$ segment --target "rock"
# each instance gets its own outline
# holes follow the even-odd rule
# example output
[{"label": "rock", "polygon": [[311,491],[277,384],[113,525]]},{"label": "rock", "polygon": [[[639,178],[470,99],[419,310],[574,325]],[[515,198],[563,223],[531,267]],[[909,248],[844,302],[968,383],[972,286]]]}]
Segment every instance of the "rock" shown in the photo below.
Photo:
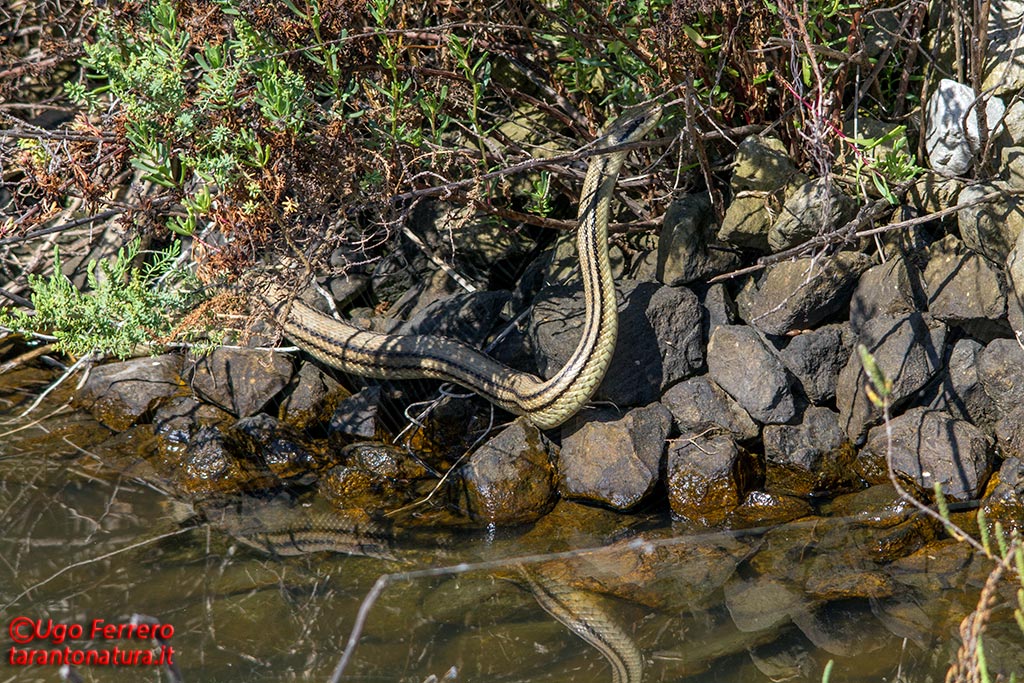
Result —
[{"label": "rock", "polygon": [[740,449],[732,439],[726,436],[684,435],[670,444],[666,472],[669,501],[673,515],[688,524],[698,527],[712,527],[722,524],[732,510],[736,508],[745,497],[755,476],[755,460]]},{"label": "rock", "polygon": [[[961,237],[968,248],[988,258],[998,264],[1004,264],[1024,227],[1024,204],[1019,196],[1003,195],[987,202],[965,207],[958,212],[958,223]],[[978,183],[964,188],[958,196],[958,204],[963,205],[995,192],[1007,192],[1010,188],[1002,181]]]},{"label": "rock", "polygon": [[748,412],[754,420],[764,423],[786,423],[795,416],[795,404],[786,370],[774,352],[767,346],[753,329],[745,326],[719,326],[711,335],[708,346],[708,360],[709,376]]},{"label": "rock", "polygon": [[[924,215],[937,212],[948,207],[953,206],[957,203],[959,194],[964,185],[963,181],[929,173],[925,173],[920,176],[910,188],[907,195],[907,203],[916,209],[920,215]],[[955,215],[941,219],[943,224],[955,225]]]},{"label": "rock", "polygon": [[850,302],[850,317],[851,325],[855,333],[859,333],[867,321],[877,316],[898,316],[925,309],[925,296],[918,269],[904,258],[900,257],[891,259],[885,263],[871,267],[862,274]]},{"label": "rock", "polygon": [[986,394],[995,404],[1000,417],[1011,413],[1018,407],[1024,404],[1024,350],[1016,340],[1004,339],[997,339],[990,342],[977,356],[977,374]]},{"label": "rock", "polygon": [[777,526],[804,517],[812,515],[815,511],[808,502],[797,497],[762,491],[750,491],[739,507],[735,508],[730,514],[728,520],[728,527],[732,529],[739,529],[757,527]]},{"label": "rock", "polygon": [[855,202],[842,192],[827,178],[819,178],[807,182],[800,186],[786,199],[780,215],[768,232],[768,245],[774,251],[781,251],[800,244],[819,234],[825,234],[839,227],[852,218],[855,212]]},{"label": "rock", "polygon": [[202,497],[217,494],[221,495],[263,489],[277,482],[259,462],[238,457],[235,451],[235,443],[226,432],[216,427],[203,427],[195,435],[181,459],[165,460],[164,465],[178,485],[179,489],[192,496]]},{"label": "rock", "polygon": [[631,410],[619,419],[614,411],[603,411],[598,415],[588,412],[585,417],[573,419],[562,430],[562,446],[558,460],[558,468],[561,479],[559,490],[564,497],[595,502],[617,509],[625,510],[635,506],[651,491],[658,480],[665,442],[672,424],[672,414],[658,402],[647,406]]},{"label": "rock", "polygon": [[477,450],[459,471],[463,486],[462,503],[469,514],[477,521],[500,526],[524,524],[535,521],[544,515],[554,503],[556,493],[553,468],[549,460],[549,444],[537,428],[522,418],[518,418],[508,427]]},{"label": "rock", "polygon": [[769,492],[799,496],[809,496],[824,492],[834,495],[841,489],[850,487],[857,478],[850,468],[856,455],[839,423],[838,414],[826,408],[812,406],[805,411],[802,421],[796,425],[767,425],[763,436],[766,465],[765,487]]},{"label": "rock", "polygon": [[1016,455],[1005,460],[990,482],[982,506],[987,520],[990,524],[1001,523],[1007,535],[1024,531],[1024,464],[1019,456]]},{"label": "rock", "polygon": [[987,19],[988,23],[986,34],[985,76],[982,85],[982,90],[997,95],[1014,94],[1024,86],[1024,57],[1021,53],[1024,48],[1024,41],[1020,33],[1021,16],[1024,11],[1024,5],[1018,0],[1004,0],[992,3]]},{"label": "rock", "polygon": [[736,298],[741,318],[766,334],[781,335],[796,329],[814,328],[818,323],[845,309],[859,277],[870,265],[869,257],[857,252],[841,252],[830,258],[805,258],[773,264],[766,269],[759,279],[750,279]]},{"label": "rock", "polygon": [[238,417],[247,417],[258,412],[288,384],[293,372],[292,362],[282,355],[272,351],[247,348],[233,348],[219,347],[207,356],[192,360],[185,373],[187,382],[199,397],[224,409]]},{"label": "rock", "polygon": [[1024,457],[1024,406],[1018,406],[1001,417],[995,424],[994,431],[1000,454],[1004,456],[1019,457]]},{"label": "rock", "polygon": [[292,382],[291,388],[278,410],[278,418],[297,428],[306,429],[328,422],[335,410],[339,401],[350,396],[350,392],[311,363],[303,363]]},{"label": "rock", "polygon": [[[947,79],[942,79],[928,101],[926,116],[926,130],[925,145],[931,168],[945,175],[964,175],[973,163],[973,158],[980,150],[980,140],[977,107],[972,107],[977,96],[972,87]],[[1005,104],[997,97],[992,97],[985,103],[986,123],[991,137],[1005,110]]]},{"label": "rock", "polygon": [[784,144],[777,138],[770,136],[758,136],[752,135],[744,139],[738,146],[735,153],[731,183],[734,194],[746,190],[772,192],[785,185],[798,174],[798,169],[788,154]]},{"label": "rock", "polygon": [[729,325],[736,324],[737,320],[736,306],[727,288],[720,282],[707,287],[702,291],[698,291],[698,297],[703,307],[703,329],[707,338],[714,329],[720,325]]},{"label": "rock", "polygon": [[126,430],[153,410],[175,397],[188,393],[181,376],[182,358],[179,354],[166,354],[162,356],[139,358],[97,366],[91,370],[84,386],[80,389],[75,397],[76,406],[85,409],[100,423],[116,431]]},{"label": "rock", "polygon": [[929,407],[949,412],[954,417],[968,421],[980,427],[990,426],[997,418],[995,404],[986,393],[979,379],[977,363],[977,357],[984,347],[973,339],[965,338],[959,340],[954,347],[947,362],[947,371],[944,375],[941,382],[935,385],[935,397],[926,403]]},{"label": "rock", "polygon": [[795,376],[809,401],[817,405],[833,402],[838,375],[848,360],[853,347],[854,336],[848,324],[832,324],[797,335],[779,352],[779,358],[789,371]]},{"label": "rock", "polygon": [[[900,317],[881,316],[867,321],[859,339],[873,355],[879,368],[893,383],[890,401],[895,409],[935,377],[943,366],[946,329],[942,323],[927,321],[919,312]],[[856,349],[839,375],[836,392],[836,399],[840,414],[840,423],[853,443],[860,443],[868,427],[881,419],[880,410],[876,409],[863,391],[868,381]]]},{"label": "rock", "polygon": [[319,490],[335,507],[348,510],[355,509],[377,513],[382,513],[400,506],[417,498],[416,492],[410,483],[426,476],[425,468],[415,462],[403,449],[385,444],[370,442],[361,442],[346,446],[338,455],[345,464],[331,468],[319,481]]},{"label": "rock", "polygon": [[962,243],[953,235],[949,235],[932,250],[933,254],[924,272],[924,280],[928,295],[928,309],[931,315],[952,325],[959,325],[976,332],[976,336],[982,336],[986,330],[998,335],[999,331],[997,321],[1005,316],[1006,300],[1002,275],[982,256],[965,250]]},{"label": "rock", "polygon": [[166,442],[178,444],[183,448],[193,439],[198,431],[205,427],[227,427],[235,420],[230,414],[215,406],[203,403],[190,396],[182,396],[172,399],[161,406],[153,413],[153,422],[156,434]]},{"label": "rock", "polygon": [[326,464],[322,454],[294,428],[281,423],[276,419],[264,413],[239,420],[231,427],[230,434],[235,443],[232,450],[245,458],[259,462],[276,477],[283,480],[309,474]]},{"label": "rock", "polygon": [[395,480],[413,480],[426,478],[428,473],[425,467],[403,448],[380,443],[362,442],[349,445],[342,450],[340,457],[351,466],[379,477]]},{"label": "rock", "polygon": [[686,433],[702,434],[711,430],[722,430],[740,442],[750,442],[757,438],[759,431],[758,426],[744,409],[706,375],[702,375],[676,384],[663,395],[662,402],[671,412],[680,431]]},{"label": "rock", "polygon": [[734,197],[727,209],[717,236],[720,241],[742,248],[767,252],[769,248],[768,243],[768,233],[771,226],[772,216],[781,212],[785,186],[776,192],[752,191],[745,191]]},{"label": "rock", "polygon": [[454,294],[432,302],[417,313],[413,318],[402,324],[395,330],[395,334],[429,335],[453,338],[461,341],[475,348],[482,346],[499,318],[502,308],[511,297],[511,293],[506,291],[478,291]]},{"label": "rock", "polygon": [[[966,500],[974,498],[979,494],[991,471],[993,456],[988,437],[970,423],[956,419],[944,412],[919,406],[891,420],[892,442],[892,467],[898,474],[913,481],[921,491],[931,492],[936,482],[941,484],[944,495],[955,500]],[[870,483],[882,483],[888,480],[886,464],[887,438],[885,426],[881,425],[870,430],[867,442],[858,457],[857,469]]]},{"label": "rock", "polygon": [[844,522],[828,526],[824,537],[816,531],[817,542],[824,547],[846,551],[829,563],[832,567],[850,566],[853,560],[860,566],[870,566],[874,563],[887,563],[907,556],[936,538],[940,525],[933,518],[918,514],[916,507],[899,496],[891,483],[883,483],[856,492],[837,496],[824,509],[828,516]]},{"label": "rock", "polygon": [[1024,339],[1024,229],[1018,235],[1013,247],[1007,257],[1005,265],[1005,273],[1008,281],[1007,314],[1009,324],[1018,339]]},{"label": "rock", "polygon": [[1016,190],[1024,190],[1024,147],[1018,146],[1003,148],[1000,153],[1000,164],[1001,174],[1005,179],[1009,188]]},{"label": "rock", "polygon": [[[697,371],[704,363],[701,333],[702,310],[695,295],[685,288],[629,281],[621,286],[623,304],[619,316],[619,336],[608,372],[596,393],[596,398],[610,401],[620,407],[643,405],[657,400],[663,388]],[[550,377],[567,362],[577,345],[585,317],[582,292],[567,287],[548,287],[540,294],[534,308],[530,334],[537,356],[538,368],[543,376]]]},{"label": "rock", "polygon": [[703,279],[709,275],[734,268],[738,263],[738,257],[730,252],[708,248],[713,244],[715,235],[715,215],[710,199],[706,193],[687,195],[672,203],[666,211],[659,240],[657,274],[658,280],[667,285],[681,285]]},{"label": "rock", "polygon": [[383,429],[380,416],[382,397],[380,386],[371,386],[363,389],[338,403],[328,425],[328,435],[335,441],[344,441],[346,437],[351,437],[367,439],[375,438]]}]

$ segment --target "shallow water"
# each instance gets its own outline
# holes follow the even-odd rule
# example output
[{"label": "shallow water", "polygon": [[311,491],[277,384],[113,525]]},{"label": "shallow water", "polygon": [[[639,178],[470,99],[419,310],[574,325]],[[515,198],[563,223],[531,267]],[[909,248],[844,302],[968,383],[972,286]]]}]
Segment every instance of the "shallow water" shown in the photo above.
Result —
[{"label": "shallow water", "polygon": [[[599,531],[612,514],[590,509],[594,532],[563,532],[556,515],[580,513],[565,504],[533,530],[398,540],[393,561],[326,552],[278,557],[252,547],[222,524],[212,524],[130,468],[106,466],[93,449],[110,435],[88,418],[50,401],[23,418],[17,418],[50,375],[27,372],[9,374],[0,396],[0,615],[6,631],[0,681],[59,681],[57,667],[11,665],[12,638],[32,631],[31,623],[81,625],[84,636],[58,645],[43,636],[22,645],[28,649],[149,649],[146,640],[88,638],[94,620],[123,625],[138,613],[173,627],[173,657],[184,681],[328,681],[338,664],[365,598],[381,575],[392,575],[371,608],[342,680],[423,682],[432,676],[462,681],[610,681],[610,662],[546,612],[512,557],[615,622],[637,646],[644,660],[644,681],[727,681],[820,680],[826,661],[835,660],[831,681],[941,680],[957,647],[956,626],[973,605],[987,569],[956,544],[934,544],[904,560],[881,559],[888,544],[920,529],[818,518],[777,528],[724,534],[675,535],[668,520],[636,518],[643,534]],[[85,681],[170,680],[161,666],[85,666],[77,669]],[[991,628],[991,659],[1023,663],[1020,634],[1004,624]],[[536,564],[520,558],[548,551],[570,554]],[[250,501],[247,507],[280,505],[280,501]]]}]

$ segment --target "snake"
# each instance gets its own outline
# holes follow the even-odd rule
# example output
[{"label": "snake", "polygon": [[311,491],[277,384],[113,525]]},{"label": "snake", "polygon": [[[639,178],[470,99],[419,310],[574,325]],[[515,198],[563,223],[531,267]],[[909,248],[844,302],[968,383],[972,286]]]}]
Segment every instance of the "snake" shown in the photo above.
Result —
[{"label": "snake", "polygon": [[292,301],[276,285],[264,297],[287,338],[307,353],[330,366],[355,375],[381,379],[433,379],[452,382],[470,390],[512,414],[520,415],[540,429],[554,429],[576,414],[591,399],[609,367],[618,334],[618,307],[608,251],[608,224],[612,195],[630,144],[640,141],[657,125],[663,108],[657,103],[626,109],[595,142],[579,199],[576,240],[585,301],[585,319],[580,340],[565,364],[548,379],[508,367],[465,343],[449,338],[431,335],[393,335],[367,331],[327,315],[299,300]]}]

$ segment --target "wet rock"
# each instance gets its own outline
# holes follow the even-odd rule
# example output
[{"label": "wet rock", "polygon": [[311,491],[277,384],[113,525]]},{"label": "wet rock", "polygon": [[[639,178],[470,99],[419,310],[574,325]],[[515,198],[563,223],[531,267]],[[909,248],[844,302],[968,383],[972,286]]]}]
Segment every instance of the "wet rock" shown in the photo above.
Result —
[{"label": "wet rock", "polygon": [[282,355],[268,350],[219,347],[207,356],[191,360],[184,373],[188,384],[201,399],[214,404],[239,417],[245,417],[255,414],[284,388],[292,377],[293,369],[291,361]]},{"label": "wet rock", "polygon": [[737,529],[780,525],[813,514],[814,510],[808,502],[800,498],[763,491],[750,491],[741,504],[730,513],[728,523],[729,528]]},{"label": "wet rock", "polygon": [[428,473],[423,465],[417,461],[404,449],[382,443],[358,443],[347,446],[341,453],[341,458],[352,466],[371,473],[379,477],[401,480],[413,480],[427,477]]},{"label": "wet rock", "polygon": [[[968,248],[988,258],[999,265],[1005,263],[1018,238],[1024,227],[1024,201],[1019,197],[1005,194],[987,202],[965,207],[958,212],[958,221],[961,238]],[[958,204],[966,204],[994,192],[1008,192],[1010,188],[1002,181],[978,183],[964,188],[958,196]]]},{"label": "wet rock", "polygon": [[855,252],[841,252],[830,258],[806,258],[774,264],[768,267],[760,278],[749,280],[736,299],[741,318],[766,334],[781,335],[796,329],[809,329],[845,308],[861,273],[871,265],[868,256]]},{"label": "wet rock", "polygon": [[80,389],[75,398],[76,405],[89,411],[97,421],[116,431],[125,430],[162,404],[177,396],[187,393],[187,389],[181,377],[182,357],[177,354],[166,354],[162,356],[139,358],[99,366],[92,369],[84,386]]},{"label": "wet rock", "polygon": [[712,527],[722,524],[745,497],[755,476],[756,462],[728,436],[684,435],[670,444],[666,472],[669,501],[673,515],[687,524],[698,527]]},{"label": "wet rock", "polygon": [[766,464],[766,488],[771,492],[800,496],[809,496],[822,491],[834,493],[853,484],[857,476],[850,470],[856,454],[839,424],[838,414],[826,408],[810,406],[805,412],[802,421],[796,425],[767,425],[763,435]]},{"label": "wet rock", "polygon": [[478,291],[455,294],[433,302],[425,307],[412,318],[398,327],[395,332],[399,334],[430,335],[446,337],[460,340],[475,348],[482,346],[499,317],[502,308],[511,297],[511,293],[506,291]]},{"label": "wet rock", "polygon": [[381,427],[382,394],[380,386],[369,386],[339,402],[329,422],[328,433],[333,442],[342,441],[347,437],[370,439],[376,437]]},{"label": "wet rock", "polygon": [[585,417],[572,420],[562,429],[562,446],[558,460],[558,468],[561,479],[559,490],[563,496],[600,503],[616,509],[627,509],[636,505],[651,491],[658,480],[665,442],[672,424],[671,412],[659,403],[631,410],[619,419],[615,411],[605,411],[596,416],[588,412]]},{"label": "wet rock", "polygon": [[861,275],[859,282],[850,302],[850,319],[853,330],[858,333],[869,320],[878,316],[899,316],[924,309],[925,298],[919,272],[916,267],[900,257],[870,268]]},{"label": "wet rock", "polygon": [[[977,110],[973,106],[977,96],[971,87],[949,79],[942,79],[927,104],[925,146],[932,169],[946,175],[964,175],[971,165],[974,155],[980,151],[980,135]],[[1000,98],[992,97],[985,103],[986,121],[991,137],[1006,108]]]},{"label": "wet rock", "polygon": [[839,495],[824,508],[824,512],[843,523],[831,526],[818,543],[831,548],[849,549],[855,555],[845,558],[839,557],[832,564],[850,564],[855,557],[858,565],[871,567],[871,563],[887,563],[907,556],[935,539],[939,529],[938,523],[931,518],[916,514],[916,508],[909,502],[900,498],[890,483],[872,486],[859,492]]},{"label": "wet rock", "polygon": [[327,422],[334,412],[339,401],[351,395],[348,391],[332,378],[324,374],[321,370],[311,363],[303,363],[292,382],[292,388],[282,403],[278,412],[278,418],[299,429],[306,429]]},{"label": "wet rock", "polygon": [[[664,387],[697,371],[704,363],[701,330],[702,311],[696,296],[687,288],[662,286],[652,283],[626,282],[621,288],[623,306],[619,314],[619,336],[607,375],[597,390],[596,397],[623,407],[646,404],[656,400]],[[538,355],[538,368],[543,376],[550,377],[567,362],[578,344],[584,318],[583,292],[563,287],[551,287],[542,292],[534,308],[531,330],[532,341]]]},{"label": "wet rock", "polygon": [[661,402],[670,410],[680,431],[700,434],[712,430],[721,430],[741,442],[749,442],[757,438],[759,429],[748,413],[723,390],[706,376],[702,375],[676,384],[663,395]]},{"label": "wet rock", "polygon": [[[910,410],[891,421],[892,439],[892,467],[899,475],[912,481],[922,491],[931,492],[936,482],[940,483],[946,497],[956,500],[966,500],[976,497],[990,474],[993,456],[989,440],[982,432],[968,422],[952,418],[948,413],[922,407]],[[866,444],[858,456],[857,469],[868,482],[877,483],[888,481],[886,465],[887,437],[884,425],[871,429]]]},{"label": "wet rock", "polygon": [[1024,350],[1016,340],[1008,339],[997,339],[992,341],[981,351],[977,354],[977,369],[978,377],[988,397],[995,403],[999,416],[1009,415],[1024,403]]},{"label": "wet rock", "polygon": [[772,349],[765,344],[755,330],[745,326],[719,326],[711,335],[708,346],[708,360],[709,376],[747,411],[754,420],[764,423],[786,423],[795,416],[795,406],[789,379],[784,367]]},{"label": "wet rock", "polygon": [[789,633],[768,643],[750,649],[750,657],[759,673],[771,681],[813,680],[818,669],[818,665],[814,657],[812,645],[799,633]]},{"label": "wet rock", "polygon": [[879,626],[871,613],[869,605],[864,602],[842,602],[800,612],[793,614],[793,621],[807,638],[819,649],[836,656],[851,657],[876,651],[884,647],[888,641],[887,635]]},{"label": "wet rock", "polygon": [[722,250],[709,248],[714,244],[716,230],[714,210],[707,193],[686,195],[670,205],[665,214],[659,240],[657,272],[657,280],[669,286],[681,285],[703,279],[712,274],[729,270],[739,263],[736,255]]},{"label": "wet rock", "polygon": [[1018,455],[1005,460],[990,482],[985,495],[982,509],[989,524],[1000,523],[1008,534],[1024,531],[1024,463]]},{"label": "wet rock", "polygon": [[786,200],[779,217],[771,227],[768,234],[768,245],[774,251],[781,251],[800,244],[817,235],[831,232],[853,217],[856,204],[827,178],[818,178],[807,182],[795,189]]},{"label": "wet rock", "polygon": [[928,310],[931,315],[952,325],[959,325],[975,332],[975,336],[985,336],[1000,333],[996,321],[1004,316],[1006,310],[1003,277],[986,259],[975,253],[967,251],[955,236],[949,235],[937,245],[933,245],[932,256],[924,272],[924,280],[928,295]]},{"label": "wet rock", "polygon": [[231,427],[231,437],[236,441],[235,452],[261,463],[275,476],[282,480],[309,474],[325,464],[323,455],[294,428],[281,423],[270,415],[258,414],[238,421]]},{"label": "wet rock", "polygon": [[157,409],[152,416],[156,435],[169,442],[186,445],[201,428],[213,426],[228,426],[235,420],[230,414],[215,406],[201,402],[190,396],[183,396],[172,399]]},{"label": "wet rock", "polygon": [[808,400],[815,404],[829,403],[834,399],[838,375],[848,360],[853,347],[854,336],[848,324],[832,324],[794,336],[779,353],[780,360],[799,382]]},{"label": "wet rock", "polygon": [[164,466],[185,493],[199,497],[217,494],[225,494],[256,490],[268,487],[277,482],[260,463],[238,457],[234,451],[235,443],[226,432],[217,427],[203,427],[197,432],[187,448],[182,458],[164,462]]},{"label": "wet rock", "polygon": [[[879,368],[893,383],[891,402],[896,407],[913,395],[937,375],[943,366],[946,330],[942,323],[926,320],[919,312],[900,317],[879,316],[866,323],[859,340],[873,354]],[[836,392],[836,399],[840,414],[840,422],[852,442],[860,443],[868,427],[881,419],[880,412],[871,402],[864,391],[867,381],[858,352],[854,351],[839,376]]]},{"label": "wet rock", "polygon": [[977,358],[984,347],[978,342],[969,338],[959,339],[954,347],[947,362],[947,370],[940,382],[934,385],[935,397],[925,403],[930,407],[947,411],[954,417],[971,422],[977,426],[989,428],[997,418],[995,404],[985,391],[978,374]]},{"label": "wet rock", "polygon": [[755,632],[764,631],[788,621],[791,613],[795,613],[803,608],[804,599],[798,590],[785,581],[766,575],[746,579],[735,576],[724,586],[725,603],[736,627],[742,632]]},{"label": "wet rock", "polygon": [[477,521],[498,525],[514,525],[532,522],[544,515],[554,503],[555,488],[554,473],[548,456],[549,444],[537,428],[520,418],[481,447],[460,470],[463,487],[462,503],[470,515]]}]

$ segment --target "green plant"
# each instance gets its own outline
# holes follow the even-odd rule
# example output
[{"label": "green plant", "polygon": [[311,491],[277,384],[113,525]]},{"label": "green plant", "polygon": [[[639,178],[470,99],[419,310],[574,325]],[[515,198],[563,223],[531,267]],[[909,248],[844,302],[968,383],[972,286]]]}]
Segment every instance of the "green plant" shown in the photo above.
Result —
[{"label": "green plant", "polygon": [[193,303],[193,297],[181,286],[186,277],[174,268],[180,252],[180,243],[175,241],[166,249],[150,253],[151,261],[139,269],[131,265],[140,255],[139,240],[135,240],[109,261],[90,261],[87,268],[87,291],[79,291],[61,271],[61,259],[58,249],[54,253],[54,273],[48,277],[29,275],[34,315],[22,311],[0,313],[0,325],[28,333],[47,332],[55,336],[58,350],[77,356],[93,353],[127,357],[138,345],[147,344],[171,331],[172,314],[184,312]]}]

